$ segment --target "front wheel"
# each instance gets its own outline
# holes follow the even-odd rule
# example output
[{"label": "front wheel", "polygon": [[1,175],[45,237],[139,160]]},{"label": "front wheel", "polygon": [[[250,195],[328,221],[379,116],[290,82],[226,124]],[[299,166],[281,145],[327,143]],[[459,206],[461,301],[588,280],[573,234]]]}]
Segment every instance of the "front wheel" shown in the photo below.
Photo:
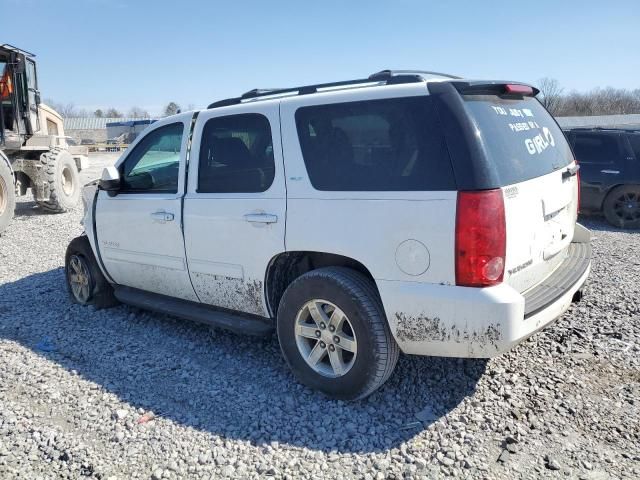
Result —
[{"label": "front wheel", "polygon": [[112,287],[102,273],[96,260],[87,237],[83,235],[72,240],[67,249],[65,259],[65,269],[68,291],[72,302],[84,305],[93,305],[97,308],[105,308],[116,305],[118,303],[114,296]]},{"label": "front wheel", "polygon": [[338,267],[328,267],[308,272],[297,279],[286,289],[278,310],[277,327],[280,345],[285,359],[300,382],[333,398],[352,400],[364,398],[372,393],[386,381],[394,370],[399,354],[399,349],[390,332],[381,302],[374,283],[362,274],[350,269]]},{"label": "front wheel", "polygon": [[604,202],[603,208],[604,214],[608,222],[614,226],[620,228],[640,228],[640,186],[634,185],[624,185],[615,188],[608,194]]}]

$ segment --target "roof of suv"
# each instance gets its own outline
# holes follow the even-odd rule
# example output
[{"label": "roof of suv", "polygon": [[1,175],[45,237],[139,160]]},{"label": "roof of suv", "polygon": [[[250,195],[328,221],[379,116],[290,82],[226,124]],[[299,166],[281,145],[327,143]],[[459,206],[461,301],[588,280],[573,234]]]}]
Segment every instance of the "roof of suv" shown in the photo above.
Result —
[{"label": "roof of suv", "polygon": [[269,99],[286,96],[297,95],[304,95],[347,88],[364,87],[378,85],[392,85],[424,82],[430,80],[458,80],[462,77],[437,72],[414,70],[383,70],[373,74],[366,78],[284,88],[254,89],[247,92],[238,97],[234,97],[214,102],[207,107],[209,109],[239,104],[245,101],[265,97]]},{"label": "roof of suv", "polygon": [[[504,81],[468,80],[454,75],[430,71],[412,70],[383,70],[365,78],[285,88],[255,89],[246,92],[240,96],[217,101],[211,104],[206,108],[210,109],[241,104],[250,101],[279,99],[293,96],[332,92],[348,89],[374,87],[389,85],[394,85],[449,81],[462,93],[489,94],[502,94],[507,93],[524,94],[534,96],[540,91],[536,88],[522,82]],[[504,90],[505,86],[515,88],[512,90]],[[529,91],[525,92],[521,91],[522,86]]]}]

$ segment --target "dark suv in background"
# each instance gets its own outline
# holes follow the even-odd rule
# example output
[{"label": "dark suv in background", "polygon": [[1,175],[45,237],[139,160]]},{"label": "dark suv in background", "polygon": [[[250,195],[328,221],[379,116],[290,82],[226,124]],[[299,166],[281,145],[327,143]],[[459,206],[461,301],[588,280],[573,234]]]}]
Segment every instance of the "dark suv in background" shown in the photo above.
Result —
[{"label": "dark suv in background", "polygon": [[581,191],[580,213],[603,213],[609,223],[619,228],[640,228],[640,130],[630,130],[591,128],[576,128],[565,131],[580,167]]}]

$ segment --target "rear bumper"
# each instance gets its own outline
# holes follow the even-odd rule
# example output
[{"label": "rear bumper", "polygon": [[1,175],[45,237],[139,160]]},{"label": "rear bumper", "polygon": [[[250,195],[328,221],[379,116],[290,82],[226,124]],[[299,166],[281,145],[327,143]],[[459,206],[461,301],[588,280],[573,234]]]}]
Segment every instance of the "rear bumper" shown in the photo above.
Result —
[{"label": "rear bumper", "polygon": [[507,351],[561,316],[569,307],[576,292],[582,288],[590,272],[591,262],[591,250],[588,243],[578,241],[571,244],[567,258],[547,279],[523,295],[506,284],[482,289],[410,282],[377,281],[391,330],[402,351],[408,354],[455,357],[489,358]]}]

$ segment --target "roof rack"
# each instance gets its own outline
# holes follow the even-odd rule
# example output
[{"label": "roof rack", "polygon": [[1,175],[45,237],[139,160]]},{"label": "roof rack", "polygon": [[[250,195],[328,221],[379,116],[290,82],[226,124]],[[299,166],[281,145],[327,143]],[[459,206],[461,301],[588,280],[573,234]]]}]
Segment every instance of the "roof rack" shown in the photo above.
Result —
[{"label": "roof rack", "polygon": [[322,89],[326,89],[356,86],[360,85],[364,86],[372,84],[382,84],[387,85],[413,83],[422,82],[428,78],[439,77],[454,79],[461,78],[452,75],[426,71],[398,70],[383,70],[373,74],[366,78],[302,86],[286,88],[262,89],[254,89],[247,92],[238,97],[229,98],[212,103],[206,108],[210,109],[239,104],[252,99],[257,99],[263,97],[271,97],[290,94],[301,95],[316,93]]}]

